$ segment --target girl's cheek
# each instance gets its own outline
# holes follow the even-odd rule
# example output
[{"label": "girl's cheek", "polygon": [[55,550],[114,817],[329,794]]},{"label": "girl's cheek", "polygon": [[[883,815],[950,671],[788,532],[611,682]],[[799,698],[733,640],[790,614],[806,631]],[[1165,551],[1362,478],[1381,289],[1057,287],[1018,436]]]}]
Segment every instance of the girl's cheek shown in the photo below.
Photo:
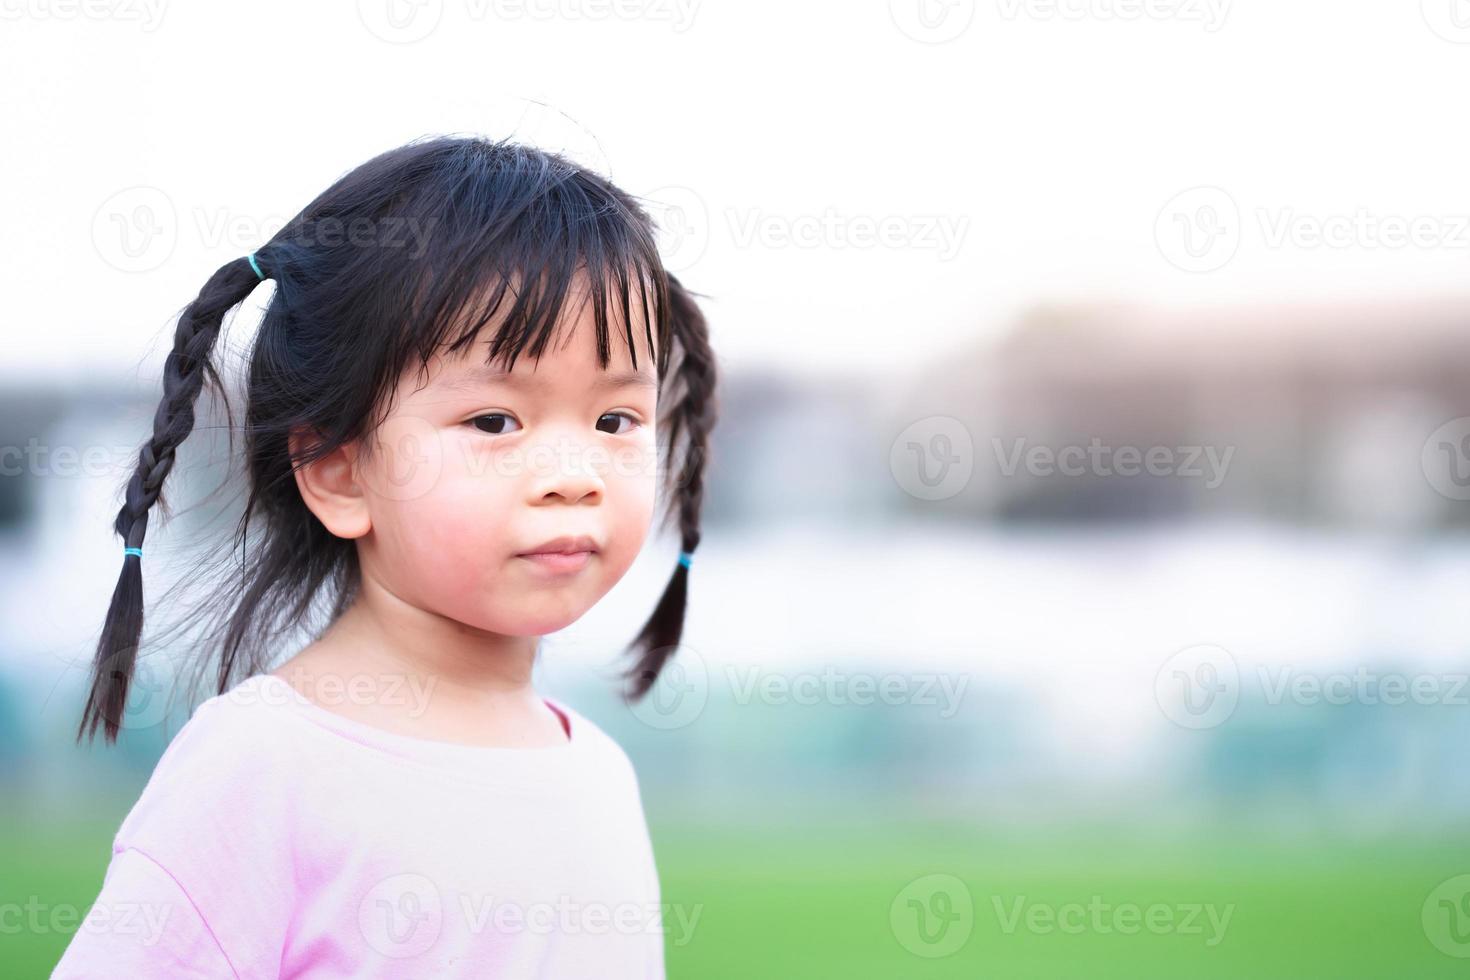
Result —
[{"label": "girl's cheek", "polygon": [[500,525],[512,511],[513,482],[496,475],[486,459],[484,468],[465,466],[465,456],[451,440],[445,440],[445,452],[433,479],[413,488],[413,492],[399,499],[379,497],[374,503],[374,530],[406,558],[478,555],[481,561],[491,557],[487,546],[505,531]]},{"label": "girl's cheek", "polygon": [[514,482],[492,475],[473,475],[455,473],[447,474],[433,498],[426,501],[422,521],[432,527],[432,534],[441,549],[477,557],[476,565],[490,559],[497,553],[496,542],[506,543],[506,523],[514,512]]},{"label": "girl's cheek", "polygon": [[609,504],[607,519],[611,524],[606,530],[617,542],[617,564],[625,571],[643,546],[651,532],[656,510],[657,494],[656,476],[651,469],[646,473],[623,476],[608,484]]},{"label": "girl's cheek", "polygon": [[644,485],[651,487],[656,483],[658,463],[656,448],[651,436],[645,440],[619,447],[611,452],[607,465],[603,471],[604,479],[611,485],[616,484],[623,493],[639,493]]}]

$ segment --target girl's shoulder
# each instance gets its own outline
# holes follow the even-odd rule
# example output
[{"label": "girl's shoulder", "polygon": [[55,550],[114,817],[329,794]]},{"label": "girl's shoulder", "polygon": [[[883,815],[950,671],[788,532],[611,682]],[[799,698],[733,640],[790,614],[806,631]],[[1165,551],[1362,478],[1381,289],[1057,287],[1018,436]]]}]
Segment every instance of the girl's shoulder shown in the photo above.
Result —
[{"label": "girl's shoulder", "polygon": [[117,851],[138,834],[166,835],[175,831],[181,822],[207,820],[212,814],[254,812],[271,805],[273,794],[283,791],[282,778],[292,770],[281,763],[290,758],[291,744],[280,726],[272,723],[260,694],[261,675],[254,675],[224,693],[201,702],[171,738],[137,801],[122,823],[114,844]]},{"label": "girl's shoulder", "polygon": [[274,737],[280,727],[271,723],[269,675],[256,674],[240,682],[227,692],[213,696],[199,703],[171,738],[155,769],[155,776],[179,769],[205,769],[230,768],[262,763],[269,752],[287,749],[280,737]]},{"label": "girl's shoulder", "polygon": [[268,703],[258,699],[260,681],[254,676],[229,691],[200,703],[171,739],[139,797],[123,821],[112,845],[113,864],[125,878],[143,860],[150,874],[161,875],[183,896],[184,907],[163,909],[168,914],[201,919],[208,934],[227,952],[239,975],[256,975],[253,965],[279,963],[279,944],[288,926],[294,874],[292,798],[301,773],[292,763],[290,737],[270,716]]}]

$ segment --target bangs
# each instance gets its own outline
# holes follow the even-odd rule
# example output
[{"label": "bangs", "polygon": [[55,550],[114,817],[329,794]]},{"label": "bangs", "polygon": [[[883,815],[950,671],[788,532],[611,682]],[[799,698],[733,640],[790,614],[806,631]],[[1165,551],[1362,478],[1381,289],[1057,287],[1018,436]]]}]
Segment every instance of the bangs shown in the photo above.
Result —
[{"label": "bangs", "polygon": [[390,295],[412,298],[401,309],[379,311],[400,321],[383,384],[415,366],[423,370],[436,354],[456,354],[486,334],[489,361],[502,361],[509,370],[523,353],[539,360],[564,319],[575,324],[586,301],[593,304],[597,358],[602,369],[611,363],[613,330],[623,337],[635,369],[639,361],[635,332],[642,335],[660,382],[668,370],[670,326],[667,311],[667,280],[647,216],[637,204],[601,178],[555,156],[529,153],[518,145],[481,143],[459,150],[465,159],[448,168],[455,178],[415,192],[395,210],[417,215],[428,229],[421,254],[398,267]]}]

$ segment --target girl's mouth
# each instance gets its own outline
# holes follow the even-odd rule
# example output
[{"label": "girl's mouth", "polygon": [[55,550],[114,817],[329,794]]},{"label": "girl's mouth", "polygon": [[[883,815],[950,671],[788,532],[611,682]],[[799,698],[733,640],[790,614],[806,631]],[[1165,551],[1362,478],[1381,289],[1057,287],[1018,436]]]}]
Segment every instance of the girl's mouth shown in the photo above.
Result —
[{"label": "girl's mouth", "polygon": [[539,570],[552,575],[564,575],[579,571],[589,563],[592,551],[578,551],[569,553],[553,552],[522,554],[517,557],[526,561]]}]

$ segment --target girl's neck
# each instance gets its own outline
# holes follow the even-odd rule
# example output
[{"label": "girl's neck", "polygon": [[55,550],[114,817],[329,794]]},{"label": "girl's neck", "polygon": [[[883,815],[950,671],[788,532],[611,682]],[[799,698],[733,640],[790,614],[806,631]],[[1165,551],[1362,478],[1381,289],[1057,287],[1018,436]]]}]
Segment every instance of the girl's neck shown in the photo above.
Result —
[{"label": "girl's neck", "polygon": [[424,678],[435,677],[437,684],[460,690],[467,697],[529,692],[540,637],[505,636],[480,630],[418,607],[396,595],[366,575],[355,602],[320,639],[350,656],[352,662],[369,668]]},{"label": "girl's neck", "polygon": [[561,723],[535,692],[530,682],[540,637],[505,636],[475,629],[412,605],[365,576],[356,601],[319,639],[270,672],[316,702],[362,721],[410,734],[472,744],[544,745],[566,740]]}]

